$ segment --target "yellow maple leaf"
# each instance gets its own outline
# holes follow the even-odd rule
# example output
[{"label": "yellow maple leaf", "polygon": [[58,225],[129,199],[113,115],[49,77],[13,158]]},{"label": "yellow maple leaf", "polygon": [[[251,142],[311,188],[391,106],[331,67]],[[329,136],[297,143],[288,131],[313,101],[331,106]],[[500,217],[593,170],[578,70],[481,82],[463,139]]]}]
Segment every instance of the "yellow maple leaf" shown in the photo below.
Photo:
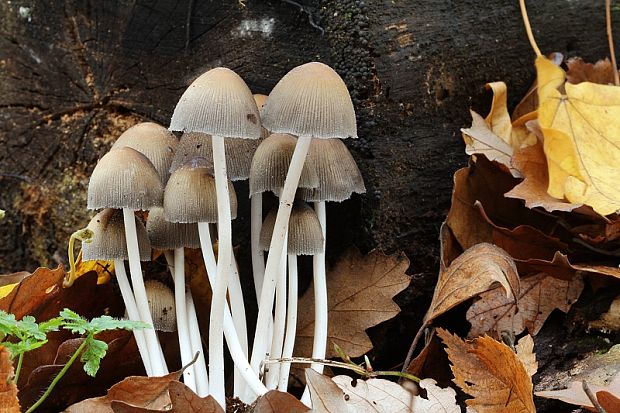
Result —
[{"label": "yellow maple leaf", "polygon": [[538,57],[536,63],[539,85],[539,123],[544,136],[544,150],[548,161],[549,175],[549,184],[548,193],[555,198],[565,198],[573,203],[583,203],[589,205],[598,213],[606,215],[620,210],[620,167],[620,87],[584,82],[575,85],[565,82],[565,72],[543,57]]},{"label": "yellow maple leaf", "polygon": [[76,279],[85,274],[91,271],[95,271],[97,274],[97,284],[99,285],[107,283],[110,279],[111,275],[114,271],[114,265],[113,261],[104,261],[100,260],[94,261],[82,261],[82,254],[81,250],[77,258],[76,267]]}]

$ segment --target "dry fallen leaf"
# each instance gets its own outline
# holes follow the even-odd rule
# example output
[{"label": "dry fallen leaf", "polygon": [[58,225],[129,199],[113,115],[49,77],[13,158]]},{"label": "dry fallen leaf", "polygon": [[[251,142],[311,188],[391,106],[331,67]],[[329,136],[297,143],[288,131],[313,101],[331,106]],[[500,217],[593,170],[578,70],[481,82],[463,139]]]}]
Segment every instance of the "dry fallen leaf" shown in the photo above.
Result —
[{"label": "dry fallen leaf", "polygon": [[506,297],[504,290],[500,287],[480,294],[480,299],[473,303],[466,313],[467,320],[473,325],[467,337],[473,338],[485,334],[489,334],[496,338],[500,338],[503,331],[507,331],[518,335],[527,329],[530,334],[537,335],[547,318],[555,308],[566,313],[577,299],[583,289],[583,281],[581,276],[577,274],[570,280],[557,279],[545,273],[541,273],[521,278],[517,303],[512,299]]},{"label": "dry fallen leaf", "polygon": [[620,296],[617,296],[611,304],[607,312],[601,315],[600,318],[589,323],[589,328],[596,329],[601,331],[608,332],[615,331],[616,332],[620,331]]},{"label": "dry fallen leaf", "polygon": [[598,401],[607,413],[620,413],[620,397],[615,396],[607,391],[600,391],[596,393],[596,395]]},{"label": "dry fallen leaf", "polygon": [[[546,88],[539,88],[539,101],[538,120],[544,135],[544,148],[549,168],[549,194],[556,198],[564,198],[573,203],[583,203],[591,206],[594,210],[602,215],[607,215],[620,210],[620,168],[616,167],[620,160],[620,87],[583,82],[576,85],[564,82],[565,75],[562,69],[554,65],[543,56],[536,59],[538,82]],[[563,84],[565,93],[558,90]]]},{"label": "dry fallen leaf", "polygon": [[180,378],[182,372],[174,372],[164,376],[155,377],[131,376],[112,386],[108,391],[107,395],[100,397],[84,400],[67,408],[65,413],[113,413],[111,405],[112,401],[120,401],[130,403],[135,406],[156,409],[161,409],[170,404],[171,401],[167,391],[170,383]]},{"label": "dry fallen leaf", "polygon": [[518,269],[522,273],[527,274],[543,272],[553,277],[571,281],[577,271],[582,271],[590,274],[610,276],[616,278],[620,278],[620,268],[602,265],[580,264],[573,264],[569,262],[567,255],[557,251],[551,261],[539,259],[516,260]]},{"label": "dry fallen leaf", "polygon": [[539,142],[534,145],[516,150],[512,158],[512,165],[521,172],[525,180],[505,194],[506,197],[520,199],[524,199],[526,207],[530,208],[541,207],[548,211],[571,211],[582,205],[580,204],[574,204],[553,197],[546,192],[549,184],[547,161],[545,156],[542,143]]},{"label": "dry fallen leaf", "polygon": [[21,413],[20,404],[18,398],[18,392],[17,387],[13,381],[14,372],[12,363],[9,352],[4,347],[0,347],[0,413]]},{"label": "dry fallen leaf", "polygon": [[440,388],[433,379],[424,379],[420,381],[419,386],[426,391],[426,398],[419,396],[415,396],[412,406],[412,412],[417,413],[459,413],[462,411],[456,401],[456,394],[455,390],[449,387],[445,388]]},{"label": "dry fallen leaf", "polygon": [[538,364],[534,350],[534,342],[531,335],[528,335],[521,338],[518,342],[515,347],[517,356],[522,363],[526,371],[530,377],[536,373],[538,369]]},{"label": "dry fallen leaf", "polygon": [[196,394],[184,384],[177,381],[171,381],[168,387],[168,392],[171,403],[171,408],[161,409],[153,409],[137,406],[121,401],[114,400],[111,404],[114,413],[152,413],[164,411],[172,413],[225,413],[223,409],[215,400],[212,396],[202,398]]},{"label": "dry fallen leaf", "polygon": [[289,393],[276,390],[271,390],[259,398],[251,411],[253,413],[281,413],[285,412],[294,413],[301,413],[308,412],[310,409],[295,397]]},{"label": "dry fallen leaf", "polygon": [[343,413],[349,411],[345,401],[345,396],[342,390],[329,378],[309,368],[305,370],[306,382],[310,393],[312,404],[312,413]]},{"label": "dry fallen leaf", "polygon": [[381,379],[358,380],[345,375],[333,377],[332,381],[337,384],[344,393],[347,407],[349,413],[407,413],[412,412],[413,402],[414,395],[409,391],[398,384],[387,380]]},{"label": "dry fallen leaf", "polygon": [[611,61],[607,58],[600,60],[593,64],[591,63],[587,63],[582,59],[578,57],[572,57],[566,62],[567,68],[566,77],[568,82],[575,84],[583,82],[589,82],[601,84],[614,84],[614,76]]},{"label": "dry fallen leaf", "polygon": [[533,400],[531,379],[523,364],[512,350],[507,346],[487,336],[468,341],[464,341],[445,330],[438,329],[437,334],[447,346],[446,351],[451,362],[454,376],[454,382],[466,393],[475,398],[466,400],[466,404],[480,413],[532,413],[536,412]]},{"label": "dry fallen leaf", "polygon": [[[351,249],[342,257],[333,269],[328,270],[327,279],[329,319],[328,342],[337,344],[351,357],[361,356],[372,349],[372,344],[365,330],[397,315],[401,310],[392,298],[408,286],[411,279],[405,274],[410,262],[403,253],[397,256],[388,256],[376,251],[364,256],[356,249]],[[302,356],[311,356],[314,324],[313,295],[315,295],[311,286],[300,299],[298,305],[301,310],[298,316],[298,333],[295,348],[295,353]],[[329,343],[327,347],[327,358],[337,356]]]},{"label": "dry fallen leaf", "polygon": [[519,288],[519,277],[513,259],[503,250],[491,244],[483,243],[474,246],[467,250],[452,262],[446,271],[440,273],[431,304],[424,318],[425,326],[438,316],[453,308],[459,304],[488,290],[496,283],[500,283],[504,289],[507,296],[516,301]]},{"label": "dry fallen leaf", "polygon": [[[583,389],[581,381],[573,381],[567,389],[551,391],[546,391],[536,392],[535,395],[539,397],[561,400],[562,401],[571,404],[593,408],[594,407]],[[620,397],[620,372],[607,386],[603,386],[587,382],[593,393],[597,394],[604,391],[610,393],[616,397]]]}]

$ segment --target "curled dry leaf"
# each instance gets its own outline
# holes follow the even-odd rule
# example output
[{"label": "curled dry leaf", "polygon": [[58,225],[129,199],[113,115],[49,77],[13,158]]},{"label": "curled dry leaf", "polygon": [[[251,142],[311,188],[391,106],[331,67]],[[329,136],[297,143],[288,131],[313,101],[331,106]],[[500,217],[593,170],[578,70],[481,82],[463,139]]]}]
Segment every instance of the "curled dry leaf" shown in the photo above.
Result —
[{"label": "curled dry leaf", "polygon": [[600,60],[593,64],[585,62],[584,60],[578,57],[569,58],[566,64],[568,69],[566,73],[566,77],[568,82],[575,84],[583,82],[589,82],[601,84],[614,84],[614,79],[613,68],[610,60],[607,58]]},{"label": "curled dry leaf", "polygon": [[[535,61],[539,84],[546,84],[545,90],[539,89],[540,106],[538,112],[539,122],[544,135],[544,150],[548,160],[549,180],[548,192],[552,196],[560,199],[564,198],[573,203],[582,203],[590,206],[601,215],[607,215],[620,210],[620,168],[615,167],[620,161],[620,87],[584,82],[578,84],[564,83],[565,72],[541,56]],[[565,93],[558,90],[563,84]]]},{"label": "curled dry leaf", "polygon": [[[350,249],[340,260],[333,269],[328,270],[327,278],[329,319],[328,342],[337,344],[351,357],[361,356],[372,349],[372,344],[365,330],[397,315],[401,310],[392,298],[408,286],[411,278],[405,274],[410,262],[404,254],[389,256],[376,251],[364,256],[356,249]],[[298,332],[295,353],[302,356],[311,356],[314,324],[313,297],[314,293],[311,286],[299,300],[299,308],[303,308],[298,317]],[[328,345],[327,358],[336,356],[332,345]]]},{"label": "curled dry leaf", "polygon": [[485,334],[489,334],[496,338],[500,337],[504,330],[518,335],[527,329],[530,334],[537,335],[547,318],[555,308],[566,313],[579,296],[584,286],[582,278],[579,274],[575,274],[573,278],[568,280],[558,279],[543,273],[533,275],[525,277],[520,280],[520,287],[517,301],[507,298],[502,288],[498,287],[480,294],[480,299],[473,303],[467,312],[466,318],[473,325],[468,335],[471,338]]},{"label": "curled dry leaf", "polygon": [[487,336],[470,341],[464,341],[445,330],[438,329],[437,334],[447,346],[446,350],[450,360],[455,382],[462,390],[474,398],[466,400],[467,406],[472,408],[479,413],[532,413],[536,411],[533,400],[532,391],[532,381],[524,365],[513,351],[507,346]]},{"label": "curled dry leaf", "polygon": [[9,352],[4,347],[0,347],[0,413],[21,413],[20,404],[17,396],[18,392],[17,387],[13,380],[14,372],[12,363]]},{"label": "curled dry leaf", "polygon": [[580,264],[571,264],[568,259],[567,255],[557,251],[551,261],[539,259],[517,260],[517,266],[520,272],[527,274],[538,272],[543,272],[553,277],[566,280],[572,280],[578,270],[589,274],[611,276],[611,277],[620,278],[620,268],[602,265]]},{"label": "curled dry leaf", "polygon": [[112,401],[119,401],[132,404],[131,405],[154,409],[161,409],[170,404],[171,400],[167,390],[171,382],[179,379],[182,372],[174,372],[164,376],[155,377],[131,376],[112,386],[108,391],[106,396],[88,399],[73,405],[66,409],[66,413],[113,413],[111,405]]},{"label": "curled dry leaf", "polygon": [[530,377],[536,373],[538,369],[538,364],[534,350],[534,342],[531,335],[527,335],[520,339],[515,347],[517,356],[522,363],[526,371]]},{"label": "curled dry leaf", "polygon": [[285,412],[292,413],[301,413],[308,412],[310,409],[291,394],[284,392],[275,390],[271,390],[259,398],[251,411],[253,413],[281,413]]},{"label": "curled dry leaf", "polygon": [[491,244],[483,243],[474,246],[467,250],[452,262],[446,271],[440,273],[431,304],[423,321],[427,325],[438,316],[453,308],[459,304],[488,290],[496,283],[500,283],[509,298],[516,300],[519,289],[519,277],[513,259],[503,250]]},{"label": "curled dry leaf", "polygon": [[165,411],[172,413],[225,413],[223,409],[215,400],[212,396],[202,398],[182,383],[175,381],[171,381],[168,387],[168,392],[170,400],[171,408],[161,409],[153,409],[137,406],[121,401],[112,401],[111,405],[114,413],[152,413]]}]

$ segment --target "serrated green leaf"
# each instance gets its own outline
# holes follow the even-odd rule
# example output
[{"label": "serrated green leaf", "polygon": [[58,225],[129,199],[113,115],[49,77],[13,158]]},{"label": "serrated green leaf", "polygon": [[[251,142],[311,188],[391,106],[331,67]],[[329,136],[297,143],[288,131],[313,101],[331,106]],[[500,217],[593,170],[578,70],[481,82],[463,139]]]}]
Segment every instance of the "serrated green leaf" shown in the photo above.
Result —
[{"label": "serrated green leaf", "polygon": [[113,318],[109,316],[104,315],[93,319],[90,321],[88,329],[89,333],[96,334],[100,333],[104,331],[118,329],[130,330],[148,328],[151,326],[147,323],[138,321],[134,321],[118,319]]},{"label": "serrated green leaf", "polygon": [[101,360],[106,354],[108,347],[107,343],[103,341],[92,338],[92,336],[88,336],[90,337],[86,339],[90,341],[82,355],[80,359],[84,364],[84,371],[90,376],[94,378],[99,368]]},{"label": "serrated green leaf", "polygon": [[63,321],[62,324],[63,328],[68,330],[75,334],[85,334],[89,329],[89,322],[85,319],[75,312],[67,308],[65,308],[60,312],[60,316]]},{"label": "serrated green leaf", "polygon": [[64,321],[61,317],[56,317],[39,324],[39,330],[45,333],[47,333],[51,331],[58,331],[61,326],[63,325]]}]

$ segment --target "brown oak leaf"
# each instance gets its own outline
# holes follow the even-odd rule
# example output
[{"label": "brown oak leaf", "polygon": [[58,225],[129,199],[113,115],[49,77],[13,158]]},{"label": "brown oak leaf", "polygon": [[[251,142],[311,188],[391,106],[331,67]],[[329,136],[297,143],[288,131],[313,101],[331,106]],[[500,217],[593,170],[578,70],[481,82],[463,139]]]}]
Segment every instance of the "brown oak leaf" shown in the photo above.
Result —
[{"label": "brown oak leaf", "polygon": [[0,347],[0,413],[21,413],[20,404],[17,396],[18,392],[17,387],[13,380],[14,373],[13,366],[8,350],[4,347]]},{"label": "brown oak leaf", "polygon": [[283,412],[300,413],[308,412],[310,409],[295,397],[289,393],[275,390],[271,390],[258,399],[251,413],[279,413]]}]

